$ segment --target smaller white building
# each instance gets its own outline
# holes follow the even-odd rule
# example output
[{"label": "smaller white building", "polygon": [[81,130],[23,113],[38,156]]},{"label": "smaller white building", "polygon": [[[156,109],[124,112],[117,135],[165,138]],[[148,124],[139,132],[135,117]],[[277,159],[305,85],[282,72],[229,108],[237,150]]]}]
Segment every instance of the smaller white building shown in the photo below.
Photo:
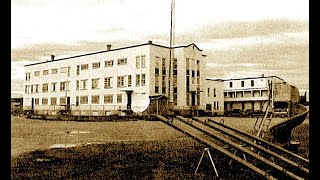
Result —
[{"label": "smaller white building", "polygon": [[265,111],[267,106],[269,102],[274,105],[275,110],[280,109],[286,109],[289,115],[293,113],[291,112],[293,104],[299,102],[299,92],[297,88],[289,84],[281,78],[276,76],[266,76],[266,77],[262,75],[261,77],[252,77],[246,78],[230,79],[224,80],[224,91],[225,111],[231,111],[235,109],[239,109],[243,111],[249,110],[256,111]]}]

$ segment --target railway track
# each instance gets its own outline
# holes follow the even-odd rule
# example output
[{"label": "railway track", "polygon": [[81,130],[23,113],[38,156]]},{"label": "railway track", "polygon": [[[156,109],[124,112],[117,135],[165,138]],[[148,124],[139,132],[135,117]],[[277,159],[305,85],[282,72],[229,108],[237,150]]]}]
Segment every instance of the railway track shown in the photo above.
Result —
[{"label": "railway track", "polygon": [[308,167],[309,162],[308,160],[282,148],[245,132],[243,132],[216,122],[214,120],[207,118],[186,118],[179,116],[168,119],[159,115],[153,115],[158,119],[166,123],[176,129],[190,136],[213,149],[217,150],[230,158],[232,160],[242,164],[261,176],[267,179],[308,179],[309,172]]}]

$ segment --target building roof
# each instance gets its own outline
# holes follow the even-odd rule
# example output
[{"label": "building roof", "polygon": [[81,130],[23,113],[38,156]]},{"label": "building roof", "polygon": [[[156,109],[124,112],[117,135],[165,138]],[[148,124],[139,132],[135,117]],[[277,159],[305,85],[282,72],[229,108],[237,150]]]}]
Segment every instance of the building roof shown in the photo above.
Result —
[{"label": "building roof", "polygon": [[258,77],[252,77],[238,78],[223,79],[209,78],[205,79],[208,80],[224,81],[239,80],[254,79],[269,78],[277,78],[283,81],[285,81],[285,80],[277,76],[260,76]]},{"label": "building roof", "polygon": [[[129,46],[113,49],[101,51],[90,53],[79,55],[63,58],[51,60],[40,62],[24,65],[26,68],[26,66],[30,66],[40,64],[52,62],[64,60],[75,58],[86,56],[97,54],[109,52],[114,51],[126,49],[138,47],[147,45],[151,45],[164,48],[169,48],[167,49],[171,48],[166,46],[155,44],[151,41],[147,41],[149,42],[141,44]],[[197,46],[193,43],[192,43],[188,45],[184,45],[172,47],[173,48],[185,48],[193,45],[195,47],[200,51],[204,51]]]}]

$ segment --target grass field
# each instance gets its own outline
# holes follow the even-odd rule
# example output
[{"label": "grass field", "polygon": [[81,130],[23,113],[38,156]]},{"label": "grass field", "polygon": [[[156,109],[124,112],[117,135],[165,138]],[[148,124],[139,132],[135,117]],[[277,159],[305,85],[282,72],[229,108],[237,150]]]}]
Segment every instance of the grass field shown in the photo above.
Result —
[{"label": "grass field", "polygon": [[[88,122],[54,121],[32,120],[19,117],[12,117],[11,122],[11,136],[12,168],[11,179],[208,179],[214,175],[213,169],[207,157],[205,158],[197,175],[194,175],[194,171],[205,147],[192,139],[177,131],[161,122],[155,121],[146,121],[142,120],[117,122]],[[226,179],[233,179],[241,177],[244,179],[252,179],[254,175],[250,174],[244,169],[239,171],[242,167],[234,163],[233,167],[225,165],[227,161],[224,156],[216,152],[212,151],[212,155],[217,167],[219,174]],[[245,131],[251,131],[254,123],[254,119],[244,118],[233,118],[218,117],[213,119],[219,122],[221,118],[225,119],[225,124]],[[307,120],[303,124],[293,130],[292,139],[307,141],[301,144],[303,153],[308,154],[308,130],[309,124]],[[75,146],[75,147],[64,149],[50,149],[51,146]],[[271,123],[276,123],[281,121],[281,119],[276,119]]]}]

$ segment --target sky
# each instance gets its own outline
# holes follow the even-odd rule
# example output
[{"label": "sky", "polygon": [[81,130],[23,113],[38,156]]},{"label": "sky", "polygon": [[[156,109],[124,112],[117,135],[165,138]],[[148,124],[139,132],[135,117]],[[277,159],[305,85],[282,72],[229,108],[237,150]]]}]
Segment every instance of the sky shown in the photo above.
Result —
[{"label": "sky", "polygon": [[[207,77],[228,79],[235,78],[264,76],[278,76],[301,90],[309,90],[309,1],[301,0],[225,0],[221,1],[207,0],[175,0],[175,45],[187,45],[194,42],[207,56],[207,63],[206,67]],[[99,51],[106,49],[106,44],[112,44],[112,48],[128,46],[144,43],[151,40],[156,44],[169,46],[171,0],[40,0],[11,0],[11,92],[23,93],[24,65],[49,59],[51,54],[59,58]]]}]

